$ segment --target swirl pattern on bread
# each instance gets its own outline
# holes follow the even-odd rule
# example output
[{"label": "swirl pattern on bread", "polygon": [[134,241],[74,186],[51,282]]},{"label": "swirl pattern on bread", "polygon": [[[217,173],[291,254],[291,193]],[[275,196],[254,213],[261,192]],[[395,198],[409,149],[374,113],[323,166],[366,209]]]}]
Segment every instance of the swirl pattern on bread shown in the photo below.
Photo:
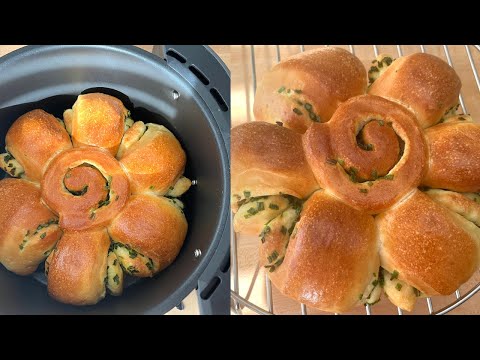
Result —
[{"label": "swirl pattern on bread", "polygon": [[[235,231],[250,234],[258,234],[260,261],[273,283],[284,295],[320,310],[343,313],[360,304],[373,305],[380,301],[382,293],[395,305],[406,311],[412,311],[419,297],[451,294],[478,270],[480,263],[480,146],[480,126],[468,115],[456,113],[461,82],[454,70],[439,58],[424,54],[414,54],[397,59],[381,54],[370,67],[368,95],[352,94],[340,103],[332,102],[334,109],[328,118],[306,124],[292,119],[282,103],[275,98],[271,86],[268,97],[262,87],[256,96],[256,120],[278,123],[260,128],[253,123],[240,125],[232,130],[232,205]],[[312,65],[309,60],[320,55],[311,53],[284,60],[266,75],[266,84],[274,83],[281,74],[288,80],[288,89],[307,82],[304,73],[285,73],[290,63],[295,63],[298,69],[305,69]],[[308,78],[308,90],[324,91],[329,82]],[[290,93],[289,100],[304,91]],[[299,144],[296,132],[304,133]],[[310,181],[313,172],[316,184]],[[282,94],[287,87],[278,90]]]},{"label": "swirl pattern on bread", "polygon": [[18,118],[7,133],[7,153],[0,155],[0,165],[8,174],[22,179],[5,179],[0,181],[0,224],[3,230],[0,236],[0,262],[9,270],[21,275],[31,275],[44,260],[49,294],[58,301],[75,305],[92,305],[103,299],[107,293],[116,296],[122,295],[125,274],[138,277],[152,277],[172,263],[179,253],[185,239],[188,226],[183,209],[184,205],[178,198],[189,189],[191,181],[183,175],[187,157],[176,137],[163,126],[134,122],[120,100],[106,94],[92,93],[79,96],[73,107],[64,113],[65,124],[42,110],[34,110]]}]

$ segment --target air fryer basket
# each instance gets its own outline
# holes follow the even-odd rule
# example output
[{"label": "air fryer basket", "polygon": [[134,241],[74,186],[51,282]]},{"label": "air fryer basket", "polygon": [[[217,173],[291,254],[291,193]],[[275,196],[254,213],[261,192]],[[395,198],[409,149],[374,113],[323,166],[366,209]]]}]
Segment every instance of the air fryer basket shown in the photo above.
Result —
[{"label": "air fryer basket", "polygon": [[132,46],[27,46],[0,59],[0,149],[3,149],[6,132],[17,117],[32,109],[40,107],[61,118],[63,110],[72,106],[77,95],[83,92],[101,91],[119,97],[131,111],[134,119],[163,124],[176,134],[187,154],[186,176],[197,182],[184,197],[189,228],[184,246],[175,262],[152,279],[141,280],[126,288],[120,297],[108,296],[96,306],[75,307],[59,303],[49,297],[42,279],[41,270],[31,277],[20,277],[0,266],[0,313],[7,314],[71,313],[136,314],[164,314],[179,303],[197,286],[201,313],[227,314],[229,306],[229,204],[230,182],[229,178],[230,80],[229,72],[218,57],[207,46],[182,46],[166,45],[154,47],[154,55]]}]

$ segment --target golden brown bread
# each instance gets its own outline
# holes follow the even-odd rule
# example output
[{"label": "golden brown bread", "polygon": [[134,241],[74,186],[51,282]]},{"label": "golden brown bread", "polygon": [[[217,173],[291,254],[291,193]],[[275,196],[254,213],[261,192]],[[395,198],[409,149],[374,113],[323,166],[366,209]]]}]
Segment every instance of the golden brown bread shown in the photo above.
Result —
[{"label": "golden brown bread", "polygon": [[[8,131],[6,137],[6,148],[9,154],[1,154],[2,159],[1,164],[2,168],[11,175],[18,177],[22,175],[21,173],[25,172],[24,176],[29,179],[35,181],[40,181],[50,161],[60,152],[72,147],[70,138],[62,123],[52,115],[42,110],[37,109],[29,112],[19,117],[12,125]],[[16,160],[20,166],[14,165],[11,160]]]},{"label": "golden brown bread", "polygon": [[20,275],[27,275],[33,273],[39,264],[44,261],[62,234],[58,226],[58,218],[40,202],[40,190],[32,183],[22,179],[5,179],[0,181],[0,261],[7,269]]},{"label": "golden brown bread", "polygon": [[376,217],[377,232],[380,242],[380,252],[381,266],[390,272],[397,271],[399,279],[413,286],[428,296],[435,295],[448,295],[452,293],[462,284],[467,281],[478,268],[480,255],[480,229],[468,220],[440,205],[418,190],[414,190],[411,194],[392,208]]},{"label": "golden brown bread", "polygon": [[380,97],[369,95],[363,95],[351,99],[340,105],[329,123],[313,125],[303,136],[303,143],[307,159],[319,184],[329,192],[355,208],[374,214],[385,210],[419,185],[425,171],[427,154],[424,136],[413,115],[402,106]]},{"label": "golden brown bread", "polygon": [[89,305],[94,304],[104,298],[107,273],[107,261],[108,251],[110,244],[110,239],[105,229],[76,232],[78,231],[69,231],[65,232],[62,238],[58,243],[56,248],[51,254],[48,259],[48,269],[47,273],[48,287],[49,294],[55,299],[64,303],[76,305]]},{"label": "golden brown bread", "polygon": [[53,160],[48,168],[42,181],[42,197],[47,206],[60,216],[60,227],[71,230],[78,230],[105,225],[115,217],[123,207],[129,197],[129,185],[127,176],[113,156],[105,150],[93,147],[85,147],[67,150]]},{"label": "golden brown bread", "polygon": [[67,130],[71,134],[74,147],[93,146],[101,147],[105,149],[115,156],[120,144],[125,131],[128,111],[120,100],[114,97],[100,93],[88,93],[90,94],[79,95],[73,107],[64,112],[64,119]]},{"label": "golden brown bread", "polygon": [[423,53],[416,53],[395,60],[379,78],[370,86],[368,93],[372,95],[378,95],[401,104],[413,112],[422,128],[426,128],[438,123],[447,112],[458,104],[458,98],[461,87],[461,82],[454,69],[438,57]]},{"label": "golden brown bread", "polygon": [[[163,126],[140,122],[134,123],[120,100],[107,95],[96,93],[79,96],[73,107],[64,113],[65,123],[42,110],[33,110],[16,120],[7,134],[7,153],[0,155],[0,167],[12,176],[26,178],[0,180],[0,258],[0,262],[9,270],[21,275],[32,274],[44,259],[49,294],[58,301],[75,305],[92,305],[104,298],[106,291],[115,296],[122,295],[124,272],[132,276],[151,277],[172,263],[180,251],[187,233],[187,222],[183,212],[183,203],[177,199],[190,188],[192,182],[183,175],[187,156],[175,136]],[[111,229],[114,242],[109,236],[107,226]],[[142,192],[137,196],[130,195],[136,192]]]},{"label": "golden brown bread", "polygon": [[250,122],[238,126],[232,129],[231,136],[231,183],[232,205],[245,198],[268,195],[287,194],[300,198],[305,198],[315,190],[318,189],[318,185],[306,160],[302,147],[301,136],[290,129],[263,122]]},{"label": "golden brown bread", "polygon": [[125,133],[125,137],[117,157],[125,170],[130,180],[132,194],[150,191],[158,195],[163,195],[171,189],[183,173],[186,162],[186,155],[179,142],[171,132],[163,126],[149,123],[145,125],[141,122],[137,122]]},{"label": "golden brown bread", "polygon": [[425,192],[430,198],[451,210],[459,214],[480,227],[480,194],[470,193],[459,193],[438,189],[430,189]]},{"label": "golden brown bread", "polygon": [[151,276],[169,266],[176,258],[183,244],[187,231],[188,225],[182,210],[182,205],[178,200],[161,197],[149,194],[131,196],[124,209],[112,222],[107,229],[114,243],[114,250],[125,271],[136,276],[146,277]]},{"label": "golden brown bread", "polygon": [[328,47],[304,52],[282,61],[265,74],[257,89],[254,104],[254,113],[256,121],[266,121],[274,124],[280,122],[284,126],[303,134],[313,123],[328,121],[340,103],[351,97],[366,93],[366,72],[360,60],[349,52],[339,48]]},{"label": "golden brown bread", "polygon": [[[273,271],[269,273],[271,280],[282,293],[298,301],[321,310],[341,313],[346,311],[359,302],[359,296],[369,284],[373,273],[378,274],[379,265],[378,248],[373,217],[357,210],[339,201],[322,191],[317,191],[306,202],[301,213],[300,221],[296,225],[288,245],[283,263]],[[268,260],[263,255],[260,259],[264,266],[268,264]]]},{"label": "golden brown bread", "polygon": [[480,125],[465,121],[453,121],[443,124],[437,125],[426,130],[426,138],[429,150],[429,164],[427,173],[422,182],[423,185],[435,188],[440,188],[463,192],[480,192]]}]

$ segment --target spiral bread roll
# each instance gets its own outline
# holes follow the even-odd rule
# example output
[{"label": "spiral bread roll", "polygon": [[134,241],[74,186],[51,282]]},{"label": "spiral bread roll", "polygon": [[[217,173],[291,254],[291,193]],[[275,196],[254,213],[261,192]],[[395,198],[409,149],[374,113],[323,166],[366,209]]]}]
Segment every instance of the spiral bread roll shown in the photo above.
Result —
[{"label": "spiral bread roll", "polygon": [[190,185],[190,181],[182,176],[186,162],[186,156],[179,142],[171,132],[163,126],[155,124],[145,124],[142,122],[136,122],[126,133],[119,150],[117,157],[129,176],[131,186],[131,190],[134,194],[146,191],[151,191],[158,195],[163,195],[170,191],[173,191],[178,180],[182,179],[181,183],[183,186],[177,187],[177,191],[173,194],[178,196],[187,191]]},{"label": "spiral bread roll", "polygon": [[[383,72],[378,78],[372,78],[373,82],[369,88],[368,94],[380,96],[399,103],[413,112],[422,128],[427,128],[436,124],[458,104],[458,98],[461,87],[461,82],[454,69],[438,57],[423,53],[415,53],[386,63],[381,61]],[[378,69],[378,62],[372,67],[376,72]]]},{"label": "spiral bread roll", "polygon": [[107,261],[110,244],[110,239],[105,229],[81,231],[67,231],[59,242],[56,247],[47,260],[46,269],[46,274],[48,282],[48,293],[55,299],[64,303],[76,305],[90,305],[96,303],[105,297],[106,291],[106,284],[108,280],[107,267]]},{"label": "spiral bread roll", "polygon": [[256,91],[254,106],[254,113],[256,121],[265,121],[273,124],[277,123],[303,134],[314,122],[325,122],[329,120],[340,103],[351,97],[366,93],[366,72],[360,60],[349,52],[338,48],[323,48],[304,52],[286,59],[275,66],[264,76]]},{"label": "spiral bread roll", "polygon": [[314,125],[304,134],[303,141],[306,157],[320,185],[329,192],[355,208],[374,214],[384,211],[419,185],[425,172],[427,157],[427,152],[424,136],[413,115],[403,107],[395,103],[377,96],[363,95],[351,99],[341,105],[328,123]]},{"label": "spiral bread roll", "polygon": [[105,150],[93,147],[71,149],[64,152],[52,161],[45,174],[42,184],[42,197],[46,204],[60,216],[60,226],[65,229],[78,230],[104,225],[110,221],[120,212],[127,200],[129,193],[129,184],[128,179],[118,162]]},{"label": "spiral bread roll", "polygon": [[343,313],[356,304],[372,300],[372,291],[378,287],[378,276],[379,260],[377,251],[378,247],[373,217],[355,209],[332,197],[323,191],[316,191],[305,203],[301,212],[300,221],[296,224],[283,256],[269,258],[261,247],[271,246],[270,242],[280,242],[280,248],[285,248],[284,239],[279,239],[282,232],[271,231],[266,234],[264,243],[261,245],[260,260],[264,265],[270,266],[282,259],[282,263],[269,273],[271,281],[284,294],[298,301],[322,310]]},{"label": "spiral bread roll", "polygon": [[377,216],[375,220],[377,225],[380,242],[380,252],[381,266],[388,271],[398,273],[398,279],[414,287],[427,296],[438,295],[448,295],[452,293],[462,284],[468,280],[478,267],[480,256],[480,230],[476,225],[457,213],[450,210],[436,202],[419,190],[415,190],[410,196],[404,199],[393,208]]},{"label": "spiral bread roll", "polygon": [[[464,120],[455,120],[434,126],[426,130],[426,139],[429,150],[429,166],[426,175],[422,180],[422,184],[429,187],[446,189],[463,192],[480,192],[480,125]],[[458,116],[463,119],[466,117]]]},{"label": "spiral bread roll", "polygon": [[29,112],[19,117],[12,125],[8,131],[5,140],[7,153],[0,154],[0,167],[10,175],[16,177],[25,177],[34,181],[40,181],[50,161],[59,153],[72,147],[71,141],[62,121],[57,119],[52,115],[38,109]]},{"label": "spiral bread roll", "polygon": [[129,274],[142,277],[150,277],[162,270],[172,263],[177,256],[183,244],[187,231],[188,225],[183,212],[183,204],[180,200],[154,196],[150,194],[131,196],[124,209],[112,222],[107,229],[113,241],[113,250],[117,256],[124,270]]},{"label": "spiral bread roll", "polygon": [[9,270],[19,275],[27,275],[33,273],[39,264],[45,260],[63,233],[58,226],[58,218],[40,202],[40,190],[32,183],[22,179],[5,179],[0,182],[0,229],[0,262]]},{"label": "spiral bread roll", "polygon": [[183,211],[184,205],[178,198],[190,188],[192,182],[183,175],[186,162],[186,154],[175,136],[163,126],[133,121],[120,100],[104,94],[94,93],[79,96],[72,109],[64,111],[65,123],[42,110],[34,110],[18,118],[7,133],[6,144],[7,153],[0,155],[0,165],[8,174],[26,179],[5,179],[0,181],[0,225],[3,230],[0,234],[0,262],[9,270],[21,275],[31,275],[44,260],[49,294],[59,302],[76,305],[92,305],[103,299],[107,292],[117,297],[123,293],[124,273],[138,277],[151,277],[170,265],[178,255],[186,237],[188,225]]},{"label": "spiral bread roll", "polygon": [[120,100],[112,96],[100,93],[92,93],[78,96],[77,100],[71,109],[64,111],[64,119],[66,128],[71,135],[74,147],[93,146],[101,147],[105,149],[115,156],[119,147],[125,131],[132,123],[128,111]]}]

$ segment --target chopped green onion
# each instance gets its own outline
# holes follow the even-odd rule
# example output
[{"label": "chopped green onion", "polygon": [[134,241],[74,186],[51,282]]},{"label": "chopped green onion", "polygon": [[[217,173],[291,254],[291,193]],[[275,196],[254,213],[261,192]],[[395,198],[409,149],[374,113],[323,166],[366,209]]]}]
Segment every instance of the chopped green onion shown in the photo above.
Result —
[{"label": "chopped green onion", "polygon": [[273,203],[270,203],[269,206],[269,208],[275,210],[279,210],[279,206]]},{"label": "chopped green onion", "polygon": [[390,280],[394,280],[398,278],[399,274],[399,272],[395,270],[394,270],[391,275],[391,276]]}]

